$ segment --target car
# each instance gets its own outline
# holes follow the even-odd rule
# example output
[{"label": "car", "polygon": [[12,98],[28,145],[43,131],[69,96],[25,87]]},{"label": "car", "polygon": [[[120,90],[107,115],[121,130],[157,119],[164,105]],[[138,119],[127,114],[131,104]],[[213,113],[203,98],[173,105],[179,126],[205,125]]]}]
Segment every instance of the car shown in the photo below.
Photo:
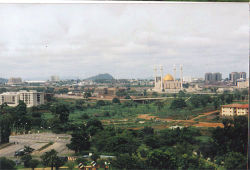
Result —
[{"label": "car", "polygon": [[26,154],[26,151],[25,153],[24,148],[21,149],[20,148],[17,152],[16,150],[14,156],[22,156]]}]

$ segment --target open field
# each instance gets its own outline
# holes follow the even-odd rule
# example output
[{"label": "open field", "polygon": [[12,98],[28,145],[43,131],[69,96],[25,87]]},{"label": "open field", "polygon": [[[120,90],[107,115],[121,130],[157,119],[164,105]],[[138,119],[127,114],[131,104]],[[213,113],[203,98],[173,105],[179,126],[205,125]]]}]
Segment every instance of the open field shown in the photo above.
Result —
[{"label": "open field", "polygon": [[215,127],[219,126],[220,127],[224,127],[222,123],[206,122],[201,122],[195,121],[198,119],[204,116],[207,116],[212,115],[218,112],[218,110],[213,111],[204,113],[203,113],[189,120],[178,120],[167,118],[159,118],[159,117],[146,114],[144,114],[138,115],[139,120],[140,119],[151,120],[157,120],[167,122],[172,122],[181,123],[183,125],[187,125],[185,126],[189,125],[197,127]]}]

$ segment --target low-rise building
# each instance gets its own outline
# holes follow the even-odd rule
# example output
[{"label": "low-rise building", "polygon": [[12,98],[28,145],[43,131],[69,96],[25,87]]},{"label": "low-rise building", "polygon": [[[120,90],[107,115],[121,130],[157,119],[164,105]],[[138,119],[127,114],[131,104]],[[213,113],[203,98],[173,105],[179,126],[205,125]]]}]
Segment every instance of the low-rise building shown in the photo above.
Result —
[{"label": "low-rise building", "polygon": [[12,106],[16,106],[18,105],[20,100],[24,101],[24,102],[27,106],[28,107],[37,106],[41,104],[44,104],[44,93],[38,92],[34,90],[27,91],[23,90],[22,91],[16,92],[8,92],[0,94],[0,104],[6,103],[7,105]]},{"label": "low-rise building", "polygon": [[248,115],[249,111],[249,105],[247,104],[228,104],[230,105],[225,105],[221,106],[221,107],[220,115],[223,117],[228,117],[237,116]]},{"label": "low-rise building", "polygon": [[249,88],[249,79],[245,80],[247,81],[237,81],[237,88]]},{"label": "low-rise building", "polygon": [[19,77],[12,77],[8,79],[8,83],[6,83],[10,85],[14,85],[21,84],[22,83],[22,79]]}]

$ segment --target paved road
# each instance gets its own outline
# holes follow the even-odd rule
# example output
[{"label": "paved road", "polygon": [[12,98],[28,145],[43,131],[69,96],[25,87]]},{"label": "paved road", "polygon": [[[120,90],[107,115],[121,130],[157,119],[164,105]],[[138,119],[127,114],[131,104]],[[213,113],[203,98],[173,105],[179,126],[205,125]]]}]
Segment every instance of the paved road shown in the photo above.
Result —
[{"label": "paved road", "polygon": [[[22,135],[10,136],[10,143],[16,143],[12,145],[4,148],[0,150],[0,157],[4,156],[7,157],[14,157],[15,150],[16,151],[20,149],[25,147],[23,146],[30,146],[30,147],[35,149],[34,153],[32,154],[35,154],[39,156],[43,153],[52,149],[54,149],[59,152],[59,156],[60,154],[64,154],[70,152],[72,152],[67,149],[66,144],[70,142],[70,135],[62,134],[42,133],[38,134],[28,134]],[[54,144],[43,150],[39,152],[35,150],[41,149],[40,148],[50,142],[54,142]]]}]

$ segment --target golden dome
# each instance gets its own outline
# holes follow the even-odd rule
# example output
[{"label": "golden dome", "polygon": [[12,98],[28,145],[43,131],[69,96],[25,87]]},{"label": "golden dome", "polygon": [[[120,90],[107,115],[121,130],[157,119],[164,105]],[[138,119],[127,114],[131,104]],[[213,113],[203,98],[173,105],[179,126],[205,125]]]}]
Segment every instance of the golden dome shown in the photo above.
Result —
[{"label": "golden dome", "polygon": [[168,74],[164,77],[164,79],[162,80],[167,81],[173,81],[174,79],[172,75]]}]

